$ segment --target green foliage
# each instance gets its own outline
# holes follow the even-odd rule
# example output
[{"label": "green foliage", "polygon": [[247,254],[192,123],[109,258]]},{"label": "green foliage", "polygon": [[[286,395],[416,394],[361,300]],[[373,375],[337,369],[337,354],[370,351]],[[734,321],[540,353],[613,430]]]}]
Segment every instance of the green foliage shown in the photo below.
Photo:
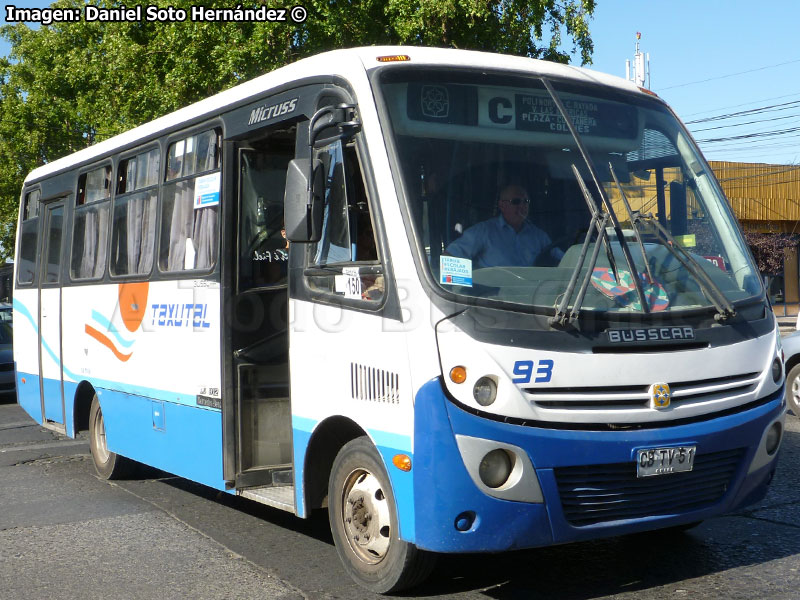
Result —
[{"label": "green foliage", "polygon": [[[310,0],[305,23],[206,23],[96,22],[56,23],[33,30],[22,24],[0,27],[0,34],[12,44],[11,60],[0,60],[0,260],[13,254],[17,207],[23,178],[34,168],[300,58],[331,49],[363,45],[402,44],[477,49],[567,62],[578,51],[583,64],[589,63],[593,47],[587,23],[594,9],[595,0]],[[185,0],[149,0],[148,5],[189,9],[196,3]],[[84,0],[56,0],[54,7],[84,9]],[[108,8],[137,5],[116,0],[96,0],[93,5]],[[232,8],[232,3],[213,0],[203,4],[210,8]],[[561,48],[564,35],[575,44],[569,53]],[[282,8],[287,4],[277,0],[265,0],[262,4]]]}]

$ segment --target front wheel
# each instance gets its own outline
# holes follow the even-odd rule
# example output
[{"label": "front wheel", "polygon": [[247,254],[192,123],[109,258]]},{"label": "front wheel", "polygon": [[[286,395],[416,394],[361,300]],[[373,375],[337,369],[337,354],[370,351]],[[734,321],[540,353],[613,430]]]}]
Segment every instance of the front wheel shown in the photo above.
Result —
[{"label": "front wheel", "polygon": [[435,562],[435,555],[419,550],[413,545],[400,539],[395,499],[380,455],[367,437],[360,437],[349,442],[340,450],[333,464],[329,481],[329,520],[337,552],[346,570],[357,583],[377,593],[395,592],[419,584],[432,572]]},{"label": "front wheel", "polygon": [[786,380],[786,397],[788,406],[792,411],[796,417],[800,417],[800,363],[792,367],[792,368],[787,375]]},{"label": "front wheel", "polygon": [[90,408],[89,428],[90,450],[94,465],[99,476],[104,479],[117,479],[124,478],[132,472],[133,461],[108,450],[103,414],[96,393]]}]

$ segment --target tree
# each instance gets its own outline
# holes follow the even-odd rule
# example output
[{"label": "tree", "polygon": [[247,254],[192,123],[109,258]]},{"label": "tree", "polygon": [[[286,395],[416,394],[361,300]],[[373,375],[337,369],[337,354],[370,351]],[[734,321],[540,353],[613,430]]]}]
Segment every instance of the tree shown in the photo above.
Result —
[{"label": "tree", "polygon": [[764,275],[783,275],[785,251],[786,248],[796,248],[798,244],[798,236],[792,234],[773,232],[766,233],[751,231],[744,231],[745,240],[751,250],[756,261],[758,270]]},{"label": "tree", "polygon": [[[594,10],[594,0],[381,0],[311,0],[305,22],[196,22],[188,18],[182,23],[88,21],[56,23],[33,30],[22,24],[0,27],[0,34],[12,43],[11,60],[0,60],[0,259],[12,255],[17,209],[23,177],[34,168],[297,59],[326,50],[357,45],[404,44],[479,49],[566,62],[579,51],[582,63],[589,63],[593,48],[587,23]],[[148,5],[189,9],[196,4],[185,0],[151,0]],[[57,0],[53,7],[85,9],[84,0]],[[115,0],[99,0],[91,4],[105,9],[133,5]],[[209,8],[232,8],[232,3],[215,0],[203,4]],[[573,40],[571,51],[562,50],[564,36]],[[266,5],[283,8],[284,1],[266,0]]]}]

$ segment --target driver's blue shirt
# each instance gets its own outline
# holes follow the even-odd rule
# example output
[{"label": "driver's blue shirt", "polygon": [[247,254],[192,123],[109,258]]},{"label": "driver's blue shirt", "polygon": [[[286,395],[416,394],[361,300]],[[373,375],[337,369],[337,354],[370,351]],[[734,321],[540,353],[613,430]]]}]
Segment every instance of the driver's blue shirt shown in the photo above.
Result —
[{"label": "driver's blue shirt", "polygon": [[[472,259],[472,269],[499,266],[532,266],[539,255],[552,242],[546,233],[526,220],[518,233],[505,220],[501,213],[496,217],[476,224],[464,231],[462,235],[447,246],[446,252],[453,256]],[[565,254],[558,248],[551,248],[548,253],[554,260],[559,260]]]}]

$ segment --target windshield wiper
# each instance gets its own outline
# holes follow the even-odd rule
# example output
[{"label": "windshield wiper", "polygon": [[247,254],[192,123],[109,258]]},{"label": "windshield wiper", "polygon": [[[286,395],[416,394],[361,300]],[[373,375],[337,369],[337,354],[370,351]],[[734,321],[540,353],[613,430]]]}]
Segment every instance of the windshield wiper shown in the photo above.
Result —
[{"label": "windshield wiper", "polygon": [[638,225],[641,220],[641,214],[638,210],[633,212],[611,162],[609,162],[608,166],[617,188],[620,194],[622,201],[630,219],[636,240],[641,252],[649,282],[652,286],[654,282],[645,248],[642,241]]},{"label": "windshield wiper", "polygon": [[595,222],[598,229],[598,241],[601,237],[604,244],[608,261],[613,273],[615,280],[619,281],[617,266],[610,243],[608,233],[605,226],[601,228],[597,219],[598,209],[579,171],[574,163],[571,166],[575,176],[591,214],[595,217]]},{"label": "windshield wiper", "polygon": [[691,254],[680,245],[676,241],[666,228],[664,228],[652,214],[643,214],[639,213],[639,220],[644,221],[652,225],[655,231],[663,237],[665,247],[684,267],[695,279],[708,299],[712,302],[717,310],[716,320],[722,322],[737,315],[735,309],[724,293],[708,274],[698,263]]},{"label": "windshield wiper", "polygon": [[[617,279],[618,275],[606,228],[609,218],[609,213],[602,213],[597,207],[577,168],[573,163],[572,168],[591,214],[591,218],[578,260],[572,273],[566,289],[554,316],[550,321],[550,324],[565,325],[577,318],[584,297],[599,255],[601,240],[606,248],[610,264]],[[597,232],[597,239],[588,268],[572,310],[567,315],[567,309],[580,273],[585,261],[592,235],[593,225]]]},{"label": "windshield wiper", "polygon": [[[632,280],[643,311],[646,315],[651,311],[640,279],[619,222],[615,214],[612,206],[600,183],[599,176],[592,160],[566,108],[549,81],[543,77],[542,82],[550,95],[569,130],[588,168],[598,192],[606,213],[612,224],[615,234],[619,241],[621,250],[630,271]],[[576,300],[576,304],[573,308],[570,318],[576,318],[581,305]],[[591,275],[591,269],[585,281],[587,285]],[[555,317],[559,317],[558,311]],[[584,300],[581,295],[580,300]]]}]

